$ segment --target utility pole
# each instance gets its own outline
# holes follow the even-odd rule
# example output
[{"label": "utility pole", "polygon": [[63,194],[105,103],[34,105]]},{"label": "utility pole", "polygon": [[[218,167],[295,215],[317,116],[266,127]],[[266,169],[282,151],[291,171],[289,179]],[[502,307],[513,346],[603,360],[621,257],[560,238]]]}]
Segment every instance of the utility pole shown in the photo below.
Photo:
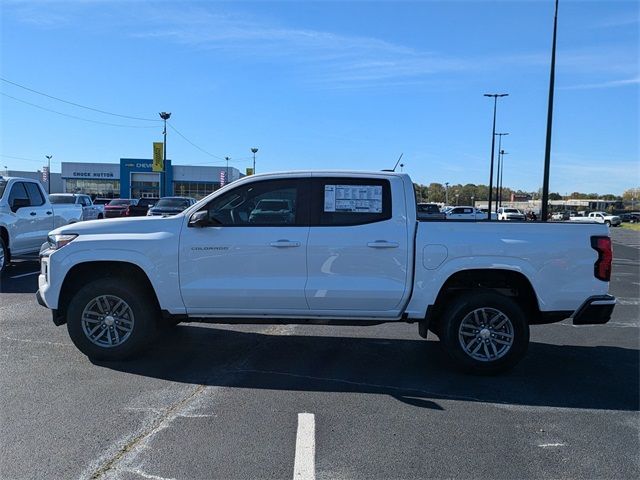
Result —
[{"label": "utility pole", "polygon": [[166,121],[170,118],[171,114],[170,112],[160,112],[159,114],[164,123],[163,134],[163,166],[161,174],[161,183],[159,191],[159,197],[163,197],[163,189],[166,190],[165,180],[166,178],[165,171],[166,173],[167,148],[167,134]]},{"label": "utility pole", "polygon": [[508,94],[484,94],[485,97],[492,97],[494,100],[493,123],[492,138],[491,156],[490,163],[490,177],[489,188],[488,211],[488,216],[487,221],[491,221],[492,194],[493,184],[493,177],[495,149],[496,123],[497,99],[503,97],[510,95]]},{"label": "utility pole", "polygon": [[558,4],[558,0],[556,0],[555,4],[554,25],[553,29],[552,48],[549,88],[546,138],[545,153],[542,196],[541,215],[541,221],[546,222],[548,217],[549,185],[550,163],[551,140],[552,130],[553,105],[554,93],[555,71],[556,43],[557,26]]},{"label": "utility pole", "polygon": [[47,170],[47,186],[48,194],[52,193],[51,192],[51,187],[50,189],[51,181],[50,161],[52,157],[52,155],[45,155],[48,161]]},{"label": "utility pole", "polygon": [[449,182],[445,182],[445,205],[449,205],[448,198],[448,190]]},{"label": "utility pole", "polygon": [[256,172],[256,153],[258,152],[258,148],[254,148],[256,147],[250,149],[253,155],[253,173],[255,176]]}]

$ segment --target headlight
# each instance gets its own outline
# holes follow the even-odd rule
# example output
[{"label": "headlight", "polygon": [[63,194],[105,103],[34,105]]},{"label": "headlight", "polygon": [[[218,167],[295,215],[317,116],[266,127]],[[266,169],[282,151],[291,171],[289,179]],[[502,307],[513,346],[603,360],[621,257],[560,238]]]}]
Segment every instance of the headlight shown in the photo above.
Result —
[{"label": "headlight", "polygon": [[50,249],[55,250],[59,249],[63,247],[75,239],[79,235],[73,234],[57,234],[48,236],[48,241]]}]

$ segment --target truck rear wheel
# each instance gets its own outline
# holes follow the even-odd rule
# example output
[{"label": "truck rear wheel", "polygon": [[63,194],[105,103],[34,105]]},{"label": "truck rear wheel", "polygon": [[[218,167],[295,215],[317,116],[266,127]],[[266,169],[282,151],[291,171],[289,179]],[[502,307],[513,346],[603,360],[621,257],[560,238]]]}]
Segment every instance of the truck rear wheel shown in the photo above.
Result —
[{"label": "truck rear wheel", "polygon": [[9,255],[7,247],[3,238],[0,235],[0,273],[4,272],[5,268],[8,266],[9,262]]},{"label": "truck rear wheel", "polygon": [[503,372],[512,368],[523,358],[527,351],[529,340],[529,327],[524,314],[518,304],[510,298],[493,292],[464,294],[455,300],[447,309],[442,317],[441,340],[448,353],[457,365],[465,371],[472,373],[489,375]]},{"label": "truck rear wheel", "polygon": [[155,337],[158,314],[154,299],[145,290],[134,283],[120,278],[109,277],[92,281],[81,288],[72,298],[67,309],[67,326],[69,334],[76,347],[91,359],[100,360],[121,360],[140,352]]}]

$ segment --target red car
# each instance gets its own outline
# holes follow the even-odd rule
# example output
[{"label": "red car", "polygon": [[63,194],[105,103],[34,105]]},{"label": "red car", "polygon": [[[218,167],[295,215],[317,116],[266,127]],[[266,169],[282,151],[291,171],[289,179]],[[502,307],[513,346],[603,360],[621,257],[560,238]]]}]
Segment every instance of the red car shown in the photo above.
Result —
[{"label": "red car", "polygon": [[105,218],[110,218],[123,217],[130,216],[131,212],[131,207],[137,205],[138,201],[137,199],[112,199],[104,208]]}]

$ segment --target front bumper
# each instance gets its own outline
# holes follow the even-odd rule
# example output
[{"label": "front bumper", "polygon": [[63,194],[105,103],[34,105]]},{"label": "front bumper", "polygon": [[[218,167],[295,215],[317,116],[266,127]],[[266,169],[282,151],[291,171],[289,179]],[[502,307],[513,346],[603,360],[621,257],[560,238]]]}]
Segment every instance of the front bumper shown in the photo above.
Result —
[{"label": "front bumper", "polygon": [[572,317],[574,325],[585,325],[602,324],[606,323],[610,320],[616,301],[615,297],[607,294],[589,297],[574,313]]}]

